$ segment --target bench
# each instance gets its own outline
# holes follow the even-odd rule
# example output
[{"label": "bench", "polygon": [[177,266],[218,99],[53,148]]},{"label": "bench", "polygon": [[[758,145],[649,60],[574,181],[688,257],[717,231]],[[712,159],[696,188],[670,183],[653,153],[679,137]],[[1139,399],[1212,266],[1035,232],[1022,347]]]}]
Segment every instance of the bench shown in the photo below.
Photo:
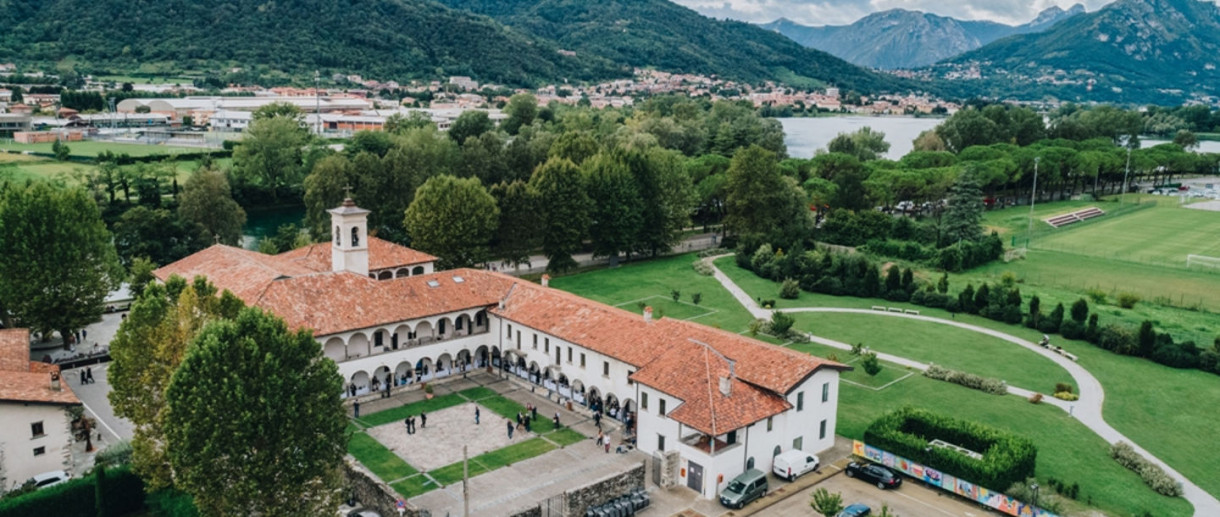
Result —
[{"label": "bench", "polygon": [[902,313],[904,309],[900,308],[894,307],[889,307],[888,310],[890,312]]},{"label": "bench", "polygon": [[917,310],[909,309],[906,309],[903,313],[908,314],[918,315],[921,313]]},{"label": "bench", "polygon": [[871,308],[872,310],[883,311],[883,312],[887,310],[885,306],[872,306]]}]

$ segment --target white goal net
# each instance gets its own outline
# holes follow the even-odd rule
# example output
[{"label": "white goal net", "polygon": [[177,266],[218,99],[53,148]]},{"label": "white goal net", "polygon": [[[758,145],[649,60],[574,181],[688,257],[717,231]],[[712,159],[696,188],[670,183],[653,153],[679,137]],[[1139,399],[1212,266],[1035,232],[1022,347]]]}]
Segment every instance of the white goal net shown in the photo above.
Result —
[{"label": "white goal net", "polygon": [[1187,267],[1190,268],[1198,267],[1215,268],[1220,268],[1220,257],[1216,257],[1191,254],[1187,256]]}]

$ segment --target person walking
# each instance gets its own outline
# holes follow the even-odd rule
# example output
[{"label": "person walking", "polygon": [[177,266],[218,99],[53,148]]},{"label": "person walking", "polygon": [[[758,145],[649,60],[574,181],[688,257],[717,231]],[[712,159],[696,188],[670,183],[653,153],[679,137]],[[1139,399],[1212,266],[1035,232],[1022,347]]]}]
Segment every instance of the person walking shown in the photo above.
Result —
[{"label": "person walking", "polygon": [[506,419],[507,433],[509,439],[511,440],[513,436],[514,428],[514,427],[511,421]]},{"label": "person walking", "polygon": [[420,416],[421,424],[420,428],[426,428],[426,422],[427,418],[426,413],[421,412]]},{"label": "person walking", "polygon": [[408,435],[412,434],[411,431],[411,422],[410,417],[408,417],[404,419],[404,425]]},{"label": "person walking", "polygon": [[516,417],[517,427],[521,428],[523,424],[523,418],[522,413],[518,412]]},{"label": "person walking", "polygon": [[561,426],[560,421],[560,413],[557,411],[554,416],[554,428],[558,430]]},{"label": "person walking", "polygon": [[88,381],[89,384],[93,384],[95,382],[91,367],[87,367],[86,370],[87,377]]},{"label": "person walking", "polygon": [[353,418],[358,419],[360,416],[360,404],[358,400],[353,403],[353,412],[354,410]]},{"label": "person walking", "polygon": [[599,432],[601,429],[601,415],[599,412],[595,412],[594,415],[595,426],[599,429]]},{"label": "person walking", "polygon": [[527,432],[532,432],[531,426],[530,419],[527,415],[524,420],[524,425],[526,433]]},{"label": "person walking", "polygon": [[407,418],[407,428],[408,434],[414,434],[415,429],[414,428],[415,418],[416,417],[412,416]]},{"label": "person walking", "polygon": [[536,420],[537,418],[538,409],[536,405],[531,405],[531,414],[532,418]]},{"label": "person walking", "polygon": [[476,425],[479,425],[480,417],[480,410],[478,406],[476,404],[475,413],[475,421]]}]

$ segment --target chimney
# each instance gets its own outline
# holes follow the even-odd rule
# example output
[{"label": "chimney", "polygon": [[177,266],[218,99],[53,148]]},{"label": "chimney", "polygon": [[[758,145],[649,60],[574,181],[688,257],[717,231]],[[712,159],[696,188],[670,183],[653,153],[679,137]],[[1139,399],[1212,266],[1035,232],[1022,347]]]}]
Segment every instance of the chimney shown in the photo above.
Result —
[{"label": "chimney", "polygon": [[61,383],[60,374],[58,370],[50,372],[50,389],[53,391],[61,391]]},{"label": "chimney", "polygon": [[549,282],[551,278],[548,274],[543,274],[541,277],[541,284],[544,288],[549,286]]},{"label": "chimney", "polygon": [[650,307],[645,307],[643,310],[643,317],[645,322],[651,323],[653,319],[653,309]]},{"label": "chimney", "polygon": [[731,377],[719,377],[719,388],[721,393],[726,397],[731,397]]}]

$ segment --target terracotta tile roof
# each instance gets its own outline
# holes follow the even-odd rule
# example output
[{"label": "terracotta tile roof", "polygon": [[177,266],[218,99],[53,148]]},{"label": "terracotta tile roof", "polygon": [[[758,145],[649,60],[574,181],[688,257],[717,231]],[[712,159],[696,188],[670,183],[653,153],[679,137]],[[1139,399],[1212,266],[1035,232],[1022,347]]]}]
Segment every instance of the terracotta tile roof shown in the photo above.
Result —
[{"label": "terracotta tile roof", "polygon": [[[408,266],[436,261],[438,258],[429,254],[374,237],[368,237],[369,251],[369,270],[373,271]],[[332,271],[331,242],[325,242],[312,245],[282,253],[277,256],[318,272]]]},{"label": "terracotta tile roof", "polygon": [[154,271],[155,275],[163,282],[175,274],[189,280],[198,275],[205,276],[220,289],[227,289],[250,304],[257,300],[260,295],[275,279],[286,276],[301,276],[315,273],[315,271],[285,259],[239,248],[222,245],[214,245],[210,247]]},{"label": "terracotta tile roof", "polygon": [[511,277],[467,269],[458,269],[381,281],[350,273],[322,273],[299,277],[281,279],[272,283],[256,304],[284,318],[290,327],[312,328],[316,335],[325,335],[473,308],[495,305],[514,281]]},{"label": "terracotta tile roof", "polygon": [[51,390],[50,373],[59,371],[59,366],[29,361],[29,329],[0,329],[0,401],[8,401],[30,403],[75,405],[81,403],[72,391],[66,379],[61,379],[61,390]]},{"label": "terracotta tile roof", "polygon": [[730,378],[729,363],[710,348],[696,343],[677,341],[669,349],[632,376],[635,381],[659,390],[682,400],[682,404],[669,413],[669,417],[701,432],[714,436],[726,433],[788,410],[792,407],[784,398],[773,392],[743,381],[738,377],[732,377],[728,397],[720,391],[720,378]]}]

